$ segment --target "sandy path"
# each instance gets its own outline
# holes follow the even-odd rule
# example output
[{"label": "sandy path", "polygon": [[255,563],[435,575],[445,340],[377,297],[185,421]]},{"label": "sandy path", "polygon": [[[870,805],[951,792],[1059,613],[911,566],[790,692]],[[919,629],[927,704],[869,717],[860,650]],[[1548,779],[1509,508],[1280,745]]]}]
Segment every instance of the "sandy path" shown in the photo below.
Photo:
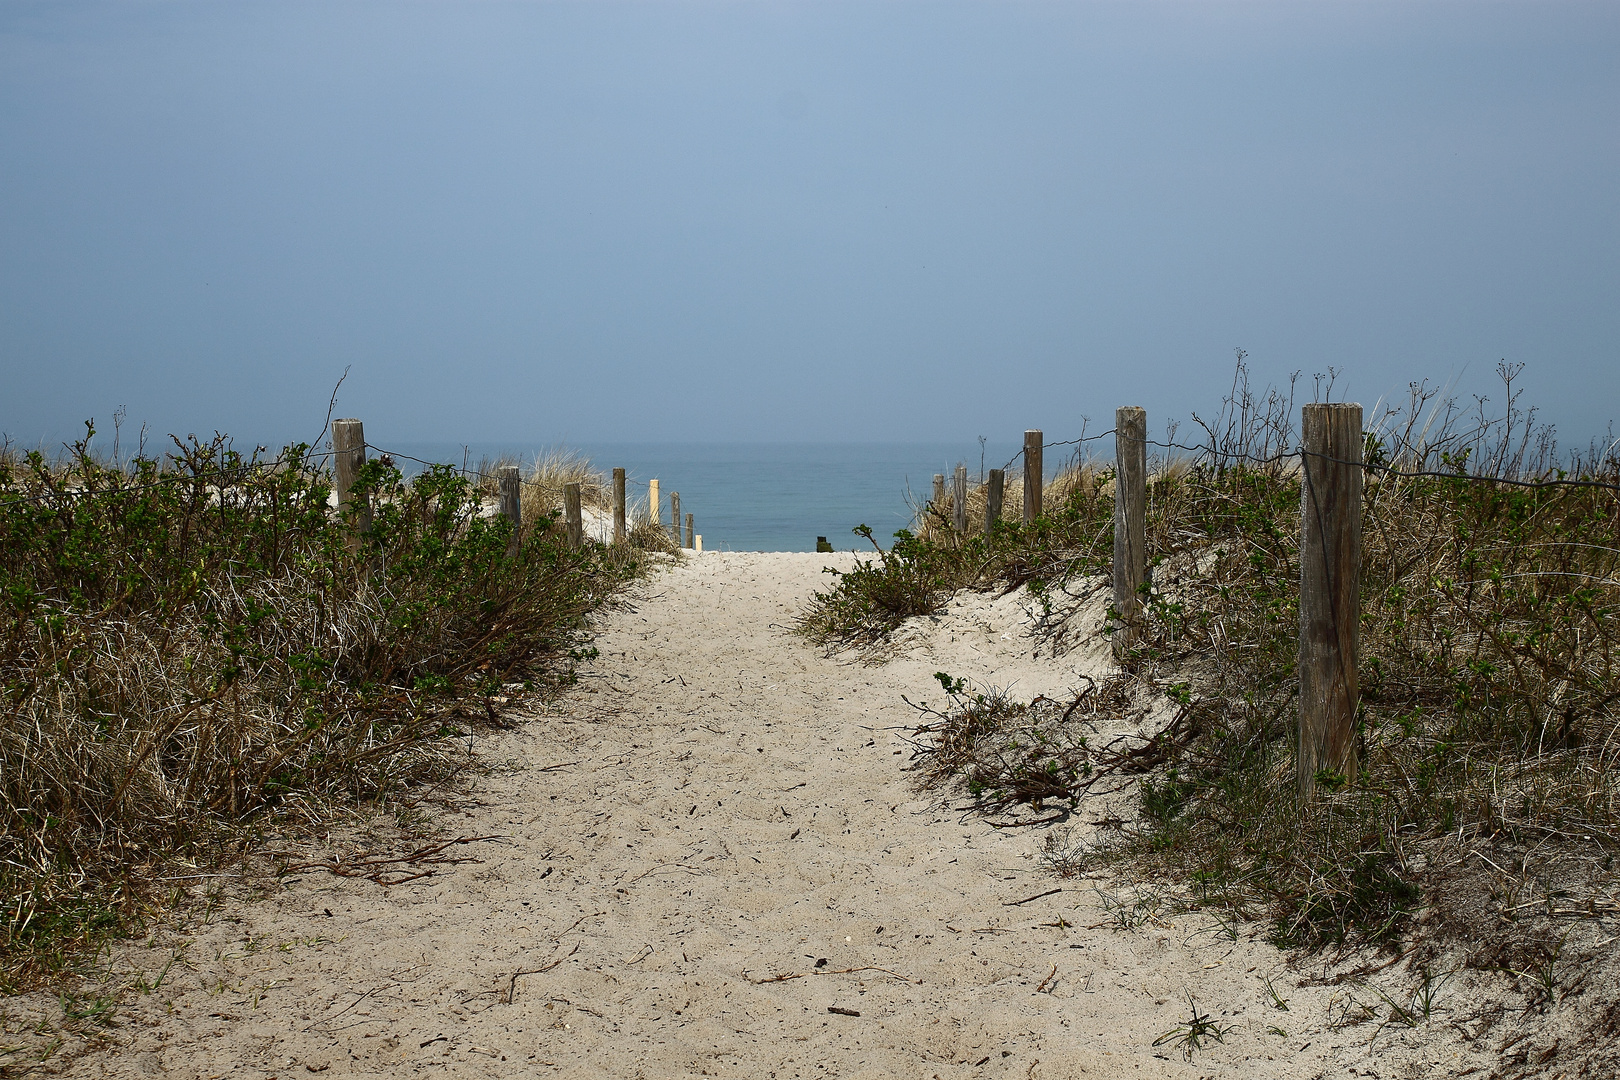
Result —
[{"label": "sandy path", "polygon": [[[1031,662],[1009,602],[910,636],[910,652],[879,668],[824,658],[785,631],[830,557],[707,553],[655,578],[633,610],[612,615],[598,638],[599,655],[566,705],[490,742],[489,757],[513,763],[480,780],[464,818],[440,822],[445,830],[507,838],[466,848],[485,860],[394,888],[313,873],[200,929],[157,991],[137,998],[115,1051],[78,1058],[83,1075],[292,1077],[309,1075],[890,1077],[1345,1076],[1373,1032],[1327,1029],[1331,991],[1297,988],[1270,947],[1213,933],[1210,916],[1180,915],[1123,932],[1110,927],[1090,882],[1054,880],[1037,866],[1038,835],[935,812],[909,788],[897,727],[912,719],[899,694],[927,697],[937,667],[1034,691],[1060,688],[1087,660]],[[1232,1033],[1191,1060],[1152,1041],[1186,1018],[1188,989]],[[1380,1035],[1381,1069],[1399,1060],[1428,1076],[1420,1045]],[[162,937],[125,958],[155,972],[166,958]],[[1277,975],[1291,1011],[1268,1008],[1260,976]]]}]

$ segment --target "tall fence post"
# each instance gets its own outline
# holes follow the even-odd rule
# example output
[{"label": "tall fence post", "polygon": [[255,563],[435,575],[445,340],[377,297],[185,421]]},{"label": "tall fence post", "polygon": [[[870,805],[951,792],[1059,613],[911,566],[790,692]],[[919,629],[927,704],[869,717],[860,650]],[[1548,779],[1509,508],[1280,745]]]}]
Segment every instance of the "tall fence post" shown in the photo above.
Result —
[{"label": "tall fence post", "polygon": [[511,523],[512,533],[509,547],[515,551],[520,544],[521,514],[521,476],[519,466],[499,466],[496,470],[496,476],[500,515]]},{"label": "tall fence post", "polygon": [[671,510],[671,521],[670,528],[671,536],[677,547],[681,547],[681,525],[680,496],[678,492],[671,492],[670,498]]},{"label": "tall fence post", "polygon": [[1115,608],[1121,625],[1113,634],[1112,646],[1115,658],[1123,658],[1139,644],[1144,629],[1142,587],[1146,580],[1145,523],[1146,482],[1146,413],[1141,407],[1122,407],[1116,410],[1116,462],[1114,506],[1113,588]]},{"label": "tall fence post", "polygon": [[985,536],[990,536],[1001,516],[1004,493],[1004,470],[994,469],[989,471],[987,483],[987,496],[984,527]]},{"label": "tall fence post", "polygon": [[955,468],[953,480],[953,525],[957,535],[965,535],[967,528],[967,473],[965,464],[959,462]]},{"label": "tall fence post", "polygon": [[627,533],[626,520],[626,471],[622,468],[613,468],[612,473],[613,524],[613,542],[621,546],[626,540]]},{"label": "tall fence post", "polygon": [[370,530],[371,514],[369,499],[358,496],[353,491],[359,471],[366,461],[365,443],[362,420],[349,418],[334,420],[332,424],[332,442],[339,508],[340,512],[353,513],[354,525],[347,542],[350,551],[358,551],[362,538]]},{"label": "tall fence post", "polygon": [[1025,431],[1024,448],[1023,520],[1027,524],[1033,523],[1042,513],[1043,459],[1043,431],[1036,429]]},{"label": "tall fence post", "polygon": [[688,512],[685,517],[685,547],[689,549],[694,548],[694,539],[695,535],[694,520],[694,515]]},{"label": "tall fence post", "polygon": [[655,478],[649,481],[648,487],[649,511],[651,523],[656,527],[661,525],[661,501],[659,480]]},{"label": "tall fence post", "polygon": [[1305,404],[1302,416],[1300,636],[1299,640],[1300,722],[1298,780],[1301,796],[1308,799],[1314,792],[1318,772],[1327,770],[1352,780],[1358,768],[1355,729],[1358,695],[1359,588],[1363,475],[1363,413],[1360,404]]},{"label": "tall fence post", "polygon": [[564,504],[567,541],[570,547],[577,549],[583,545],[583,525],[581,499],[581,484],[577,482],[564,484]]}]

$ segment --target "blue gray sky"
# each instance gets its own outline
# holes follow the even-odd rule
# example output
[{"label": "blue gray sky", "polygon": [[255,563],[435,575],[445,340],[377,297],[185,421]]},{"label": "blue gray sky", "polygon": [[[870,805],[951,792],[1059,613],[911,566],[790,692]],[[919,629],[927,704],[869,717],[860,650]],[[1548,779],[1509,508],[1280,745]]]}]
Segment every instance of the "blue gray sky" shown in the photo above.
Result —
[{"label": "blue gray sky", "polygon": [[1583,442],[1620,416],[1620,11],[1615,3],[611,3],[91,3],[0,1],[0,430],[22,444],[70,437],[86,416],[164,432],[225,430],[255,442],[313,438],[345,367],[339,413],[363,417],[373,441],[924,440],[1072,433],[1121,404],[1144,404],[1156,418],[1214,409],[1241,346],[1261,379],[1340,368],[1349,397],[1369,403],[1424,377],[1487,393],[1497,360],[1524,362],[1527,394],[1568,440]]}]

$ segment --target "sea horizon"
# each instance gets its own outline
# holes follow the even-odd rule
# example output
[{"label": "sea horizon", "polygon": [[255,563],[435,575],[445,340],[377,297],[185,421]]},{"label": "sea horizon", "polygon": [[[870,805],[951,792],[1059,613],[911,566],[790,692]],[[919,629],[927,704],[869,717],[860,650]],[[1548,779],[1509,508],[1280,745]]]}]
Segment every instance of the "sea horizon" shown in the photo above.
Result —
[{"label": "sea horizon", "polygon": [[[679,492],[683,514],[690,513],[708,551],[815,551],[817,538],[825,536],[836,550],[873,550],[853,529],[865,524],[885,548],[896,531],[911,526],[914,506],[930,498],[933,473],[951,474],[959,461],[976,480],[988,469],[1001,468],[1018,453],[1021,443],[974,439],[920,442],[687,442],[652,441],[496,442],[403,441],[381,445],[408,476],[423,467],[405,457],[475,467],[482,460],[508,458],[527,464],[543,454],[565,451],[584,457],[601,473],[625,467],[630,501],[646,501],[648,480],[660,480],[661,520],[668,524],[670,492]],[[1048,456],[1044,470],[1051,476],[1067,455]]]}]

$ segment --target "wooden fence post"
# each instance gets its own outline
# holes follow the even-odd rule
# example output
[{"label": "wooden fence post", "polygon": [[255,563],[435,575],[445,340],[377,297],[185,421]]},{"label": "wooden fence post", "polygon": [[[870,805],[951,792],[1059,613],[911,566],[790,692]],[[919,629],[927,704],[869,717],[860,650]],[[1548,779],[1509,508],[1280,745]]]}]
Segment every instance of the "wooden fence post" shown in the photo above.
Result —
[{"label": "wooden fence post", "polygon": [[520,543],[521,515],[521,476],[519,466],[498,466],[496,472],[499,514],[511,523],[512,531],[509,549],[516,551]]},{"label": "wooden fence post", "polygon": [[965,463],[958,463],[955,468],[953,480],[953,526],[958,535],[965,535],[967,528],[967,475]]},{"label": "wooden fence post", "polygon": [[930,510],[935,514],[942,515],[945,493],[945,479],[944,474],[933,474],[932,483],[932,498],[930,504]]},{"label": "wooden fence post", "polygon": [[649,511],[651,522],[655,527],[661,525],[661,499],[658,478],[650,479],[648,486],[649,494]]},{"label": "wooden fence post", "polygon": [[1139,644],[1144,626],[1141,588],[1146,580],[1145,523],[1146,477],[1146,411],[1139,407],[1123,407],[1116,410],[1116,467],[1114,500],[1113,601],[1121,624],[1114,633],[1112,643],[1114,657],[1122,659]]},{"label": "wooden fence post", "polygon": [[1298,780],[1302,798],[1313,795],[1318,771],[1332,771],[1352,781],[1358,768],[1355,731],[1358,696],[1359,591],[1363,473],[1363,413],[1360,404],[1305,404],[1302,417],[1300,635],[1299,639],[1300,729]]},{"label": "wooden fence post", "polygon": [[626,471],[622,468],[613,468],[612,473],[613,522],[613,542],[621,546],[626,540],[627,533],[626,520]]},{"label": "wooden fence post", "polygon": [[577,482],[564,484],[564,505],[567,541],[570,547],[577,549],[583,545],[583,525],[581,501],[581,484]]},{"label": "wooden fence post", "polygon": [[987,497],[984,526],[984,532],[987,537],[991,534],[1001,515],[1004,493],[1004,470],[996,469],[988,471]]},{"label": "wooden fence post", "polygon": [[350,551],[357,551],[361,544],[361,539],[370,530],[371,514],[369,498],[361,498],[353,492],[358,473],[366,460],[366,447],[361,419],[334,419],[332,426],[332,442],[339,508],[340,512],[353,512],[354,527],[347,540]]},{"label": "wooden fence post", "polygon": [[1032,523],[1042,514],[1043,458],[1043,431],[1036,429],[1025,431],[1024,444],[1024,454],[1023,519],[1026,524]]},{"label": "wooden fence post", "polygon": [[670,533],[677,546],[681,546],[681,531],[680,496],[678,492],[672,492],[670,496],[671,512],[671,518]]},{"label": "wooden fence post", "polygon": [[687,513],[685,517],[685,547],[689,549],[694,548],[694,539],[695,535],[694,522],[694,517],[692,513]]}]

